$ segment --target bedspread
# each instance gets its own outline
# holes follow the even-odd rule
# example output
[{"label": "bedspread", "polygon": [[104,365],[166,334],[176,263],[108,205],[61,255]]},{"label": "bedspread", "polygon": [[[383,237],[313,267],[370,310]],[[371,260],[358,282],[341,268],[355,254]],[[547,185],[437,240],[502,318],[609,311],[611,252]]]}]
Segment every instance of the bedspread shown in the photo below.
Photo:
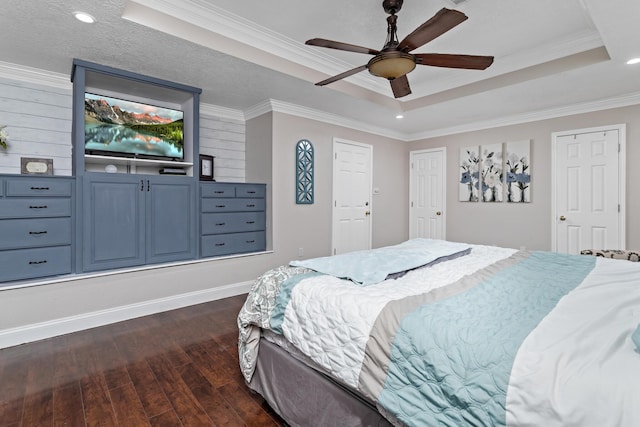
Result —
[{"label": "bedspread", "polygon": [[[278,332],[335,379],[370,398],[384,415],[397,425],[414,425],[607,426],[640,425],[640,409],[630,403],[640,401],[640,393],[629,379],[626,384],[616,383],[616,393],[603,392],[611,409],[591,404],[593,399],[574,389],[577,384],[586,385],[603,380],[572,365],[599,369],[602,359],[589,362],[592,352],[581,352],[565,348],[568,343],[589,351],[597,347],[574,319],[576,310],[578,322],[585,321],[600,339],[615,339],[598,357],[614,358],[618,367],[607,374],[618,380],[620,370],[639,369],[640,359],[630,337],[640,320],[640,269],[637,264],[624,262],[541,252],[520,252],[510,249],[473,245],[470,255],[413,271],[398,280],[387,280],[364,288],[331,276],[321,275],[302,268],[282,267],[268,272],[258,280],[239,316],[241,367],[247,381],[251,379],[261,327]],[[601,304],[609,300],[609,292],[617,295],[609,309],[615,309],[617,322],[592,320],[581,308],[585,298],[592,313],[612,316]],[[572,397],[568,398],[562,384],[571,384]],[[557,373],[558,365],[571,368]],[[572,361],[563,360],[566,353],[571,353]],[[579,329],[580,341],[571,337]],[[626,299],[619,297],[620,290],[626,292]]]}]

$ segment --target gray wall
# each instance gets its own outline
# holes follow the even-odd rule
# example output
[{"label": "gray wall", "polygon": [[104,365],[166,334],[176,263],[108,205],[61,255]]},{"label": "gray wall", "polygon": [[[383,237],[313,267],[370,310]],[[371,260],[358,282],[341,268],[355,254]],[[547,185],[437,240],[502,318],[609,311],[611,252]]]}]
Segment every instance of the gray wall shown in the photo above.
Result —
[{"label": "gray wall", "polygon": [[[276,112],[273,116],[273,151],[272,166],[273,170],[274,246],[286,260],[297,258],[299,248],[304,248],[304,258],[330,255],[331,242],[333,138],[369,144],[373,147],[373,186],[381,188],[380,194],[372,196],[372,246],[377,247],[397,243],[408,238],[408,152],[405,144],[395,140],[355,130]],[[314,147],[315,158],[314,205],[295,205],[295,144],[302,139],[310,140]]]},{"label": "gray wall", "polygon": [[[409,149],[414,150],[447,146],[447,239],[457,241],[519,248],[523,246],[537,250],[551,250],[552,205],[551,194],[551,151],[552,133],[625,123],[627,132],[626,229],[627,248],[640,248],[640,226],[634,219],[640,215],[640,196],[636,189],[640,176],[640,168],[635,166],[640,157],[640,105],[602,111],[446,136],[417,141],[409,143]],[[493,203],[470,203],[458,202],[459,151],[461,147],[521,140],[531,138],[531,168],[532,180],[531,203],[525,204]]]}]

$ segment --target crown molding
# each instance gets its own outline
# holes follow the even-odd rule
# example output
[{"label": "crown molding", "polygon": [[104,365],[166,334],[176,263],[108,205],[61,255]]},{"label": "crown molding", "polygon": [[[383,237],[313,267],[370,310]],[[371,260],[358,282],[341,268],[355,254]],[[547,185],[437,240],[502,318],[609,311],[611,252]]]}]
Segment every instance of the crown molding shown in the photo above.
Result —
[{"label": "crown molding", "polygon": [[407,134],[372,125],[331,113],[273,99],[269,99],[252,107],[245,111],[245,118],[248,120],[270,112],[277,112],[322,122],[332,125],[339,126],[394,139],[402,141],[407,141]]},{"label": "crown molding", "polygon": [[474,122],[459,126],[439,129],[422,133],[418,133],[407,135],[407,141],[413,141],[462,133],[482,130],[526,123],[564,117],[572,115],[589,113],[599,111],[636,105],[640,104],[640,92],[615,97],[554,108],[509,116],[500,119]]},{"label": "crown molding", "polygon": [[69,75],[44,70],[21,65],[4,62],[0,61],[0,77],[23,82],[42,85],[63,89],[72,90],[72,85]]},{"label": "crown molding", "polygon": [[238,121],[245,121],[245,114],[241,110],[237,110],[215,105],[210,104],[206,104],[200,103],[200,115],[213,116],[220,118]]}]

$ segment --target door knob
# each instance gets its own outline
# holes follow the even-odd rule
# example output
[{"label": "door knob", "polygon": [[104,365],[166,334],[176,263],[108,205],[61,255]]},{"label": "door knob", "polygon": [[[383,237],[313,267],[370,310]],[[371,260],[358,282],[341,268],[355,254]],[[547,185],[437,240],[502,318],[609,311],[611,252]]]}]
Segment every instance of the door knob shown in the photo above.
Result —
[{"label": "door knob", "polygon": [[438,216],[439,216],[443,213],[441,211],[437,211],[436,214]]},{"label": "door knob", "polygon": [[563,215],[562,215],[559,217],[560,221],[565,221],[566,219],[567,218]]},{"label": "door knob", "polygon": [[370,214],[370,211],[366,211],[365,214],[367,216],[371,215]]}]

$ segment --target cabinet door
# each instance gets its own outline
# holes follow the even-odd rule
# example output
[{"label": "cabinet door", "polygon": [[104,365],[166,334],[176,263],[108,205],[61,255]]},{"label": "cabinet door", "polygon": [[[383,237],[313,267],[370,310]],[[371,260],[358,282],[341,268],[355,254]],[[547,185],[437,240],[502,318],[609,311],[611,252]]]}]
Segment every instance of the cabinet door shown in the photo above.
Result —
[{"label": "cabinet door", "polygon": [[83,249],[83,270],[88,271],[127,267],[145,264],[145,232],[144,228],[145,210],[144,197],[146,193],[146,182],[140,178],[107,175],[106,177],[90,176],[85,177],[83,184]]},{"label": "cabinet door", "polygon": [[195,258],[197,245],[196,240],[196,224],[197,218],[195,200],[195,182],[183,178],[167,177],[153,177],[145,189],[147,201],[146,216],[145,220],[147,237],[147,263],[169,262]]}]

